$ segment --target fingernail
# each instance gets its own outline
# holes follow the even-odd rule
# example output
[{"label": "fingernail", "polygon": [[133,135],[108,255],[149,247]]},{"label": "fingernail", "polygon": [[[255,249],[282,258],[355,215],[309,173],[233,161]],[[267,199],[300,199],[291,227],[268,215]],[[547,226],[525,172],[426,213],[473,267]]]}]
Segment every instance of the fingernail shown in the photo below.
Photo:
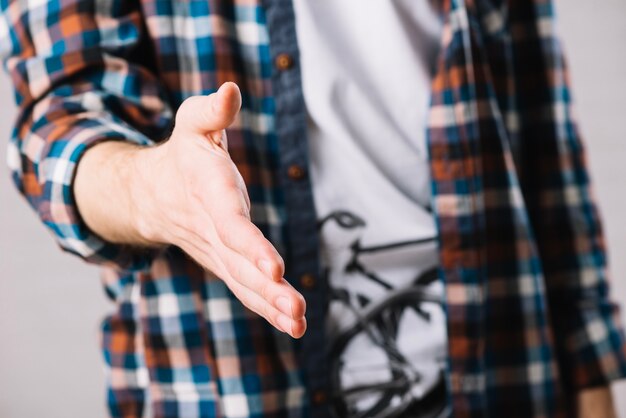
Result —
[{"label": "fingernail", "polygon": [[280,328],[285,332],[290,334],[292,333],[291,320],[287,317],[283,315],[279,315],[277,318],[277,322]]},{"label": "fingernail", "polygon": [[290,301],[286,297],[282,296],[281,296],[276,299],[275,305],[281,312],[290,317],[292,316],[292,309]]}]

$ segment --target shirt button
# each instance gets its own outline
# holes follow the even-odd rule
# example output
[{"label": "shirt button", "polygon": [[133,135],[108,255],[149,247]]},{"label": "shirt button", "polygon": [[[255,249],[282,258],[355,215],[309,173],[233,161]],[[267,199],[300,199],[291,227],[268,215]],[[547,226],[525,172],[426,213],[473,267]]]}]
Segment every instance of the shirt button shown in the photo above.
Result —
[{"label": "shirt button", "polygon": [[288,177],[293,180],[301,180],[305,177],[306,173],[305,169],[301,166],[296,164],[289,166],[287,172]]},{"label": "shirt button", "polygon": [[275,65],[277,69],[282,71],[287,70],[293,67],[294,63],[293,57],[290,55],[286,53],[281,53],[276,56],[275,61]]},{"label": "shirt button", "polygon": [[313,404],[317,405],[321,405],[327,401],[327,395],[325,391],[320,389],[321,390],[315,390],[312,395],[312,400]]},{"label": "shirt button", "polygon": [[304,273],[300,278],[300,282],[301,286],[305,289],[310,290],[314,288],[316,284],[316,279],[314,275],[310,273]]}]

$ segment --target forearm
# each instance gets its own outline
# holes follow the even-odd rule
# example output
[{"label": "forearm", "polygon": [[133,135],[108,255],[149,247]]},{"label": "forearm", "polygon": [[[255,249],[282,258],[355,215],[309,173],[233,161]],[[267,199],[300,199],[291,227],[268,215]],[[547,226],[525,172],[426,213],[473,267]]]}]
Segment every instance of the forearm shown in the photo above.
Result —
[{"label": "forearm", "polygon": [[97,144],[89,149],[80,160],[73,185],[74,196],[81,216],[89,228],[106,241],[115,243],[146,246],[155,244],[144,237],[141,233],[141,221],[136,202],[140,197],[138,188],[134,186],[138,181],[139,171],[137,167],[146,149],[124,141],[108,141]]}]

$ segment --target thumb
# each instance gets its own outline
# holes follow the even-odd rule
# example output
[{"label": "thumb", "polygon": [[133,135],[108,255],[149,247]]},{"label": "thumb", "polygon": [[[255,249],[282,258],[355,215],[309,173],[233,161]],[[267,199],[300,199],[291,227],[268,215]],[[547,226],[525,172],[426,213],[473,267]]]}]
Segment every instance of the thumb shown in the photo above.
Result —
[{"label": "thumb", "polygon": [[221,131],[231,125],[240,109],[242,100],[239,88],[234,82],[226,82],[220,86],[217,92],[206,96],[194,96],[187,99],[181,104],[176,116],[176,126],[186,131],[204,135],[217,131]]}]

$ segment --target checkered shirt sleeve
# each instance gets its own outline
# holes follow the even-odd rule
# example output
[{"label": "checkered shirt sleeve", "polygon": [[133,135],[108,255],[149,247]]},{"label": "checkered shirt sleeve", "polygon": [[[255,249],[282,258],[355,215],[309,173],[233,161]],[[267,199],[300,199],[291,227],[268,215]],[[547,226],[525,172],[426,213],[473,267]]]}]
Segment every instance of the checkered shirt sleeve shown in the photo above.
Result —
[{"label": "checkered shirt sleeve", "polygon": [[147,146],[166,133],[171,119],[171,113],[158,80],[147,70],[149,58],[142,47],[142,18],[134,2],[73,0],[61,2],[27,1],[2,2],[0,18],[0,53],[11,76],[20,110],[8,151],[8,161],[17,187],[35,209],[43,222],[52,232],[63,249],[91,261],[124,269],[142,269],[148,266],[149,253],[105,242],[91,231],[80,218],[71,188],[78,161],[87,149],[100,141],[116,139]]}]

